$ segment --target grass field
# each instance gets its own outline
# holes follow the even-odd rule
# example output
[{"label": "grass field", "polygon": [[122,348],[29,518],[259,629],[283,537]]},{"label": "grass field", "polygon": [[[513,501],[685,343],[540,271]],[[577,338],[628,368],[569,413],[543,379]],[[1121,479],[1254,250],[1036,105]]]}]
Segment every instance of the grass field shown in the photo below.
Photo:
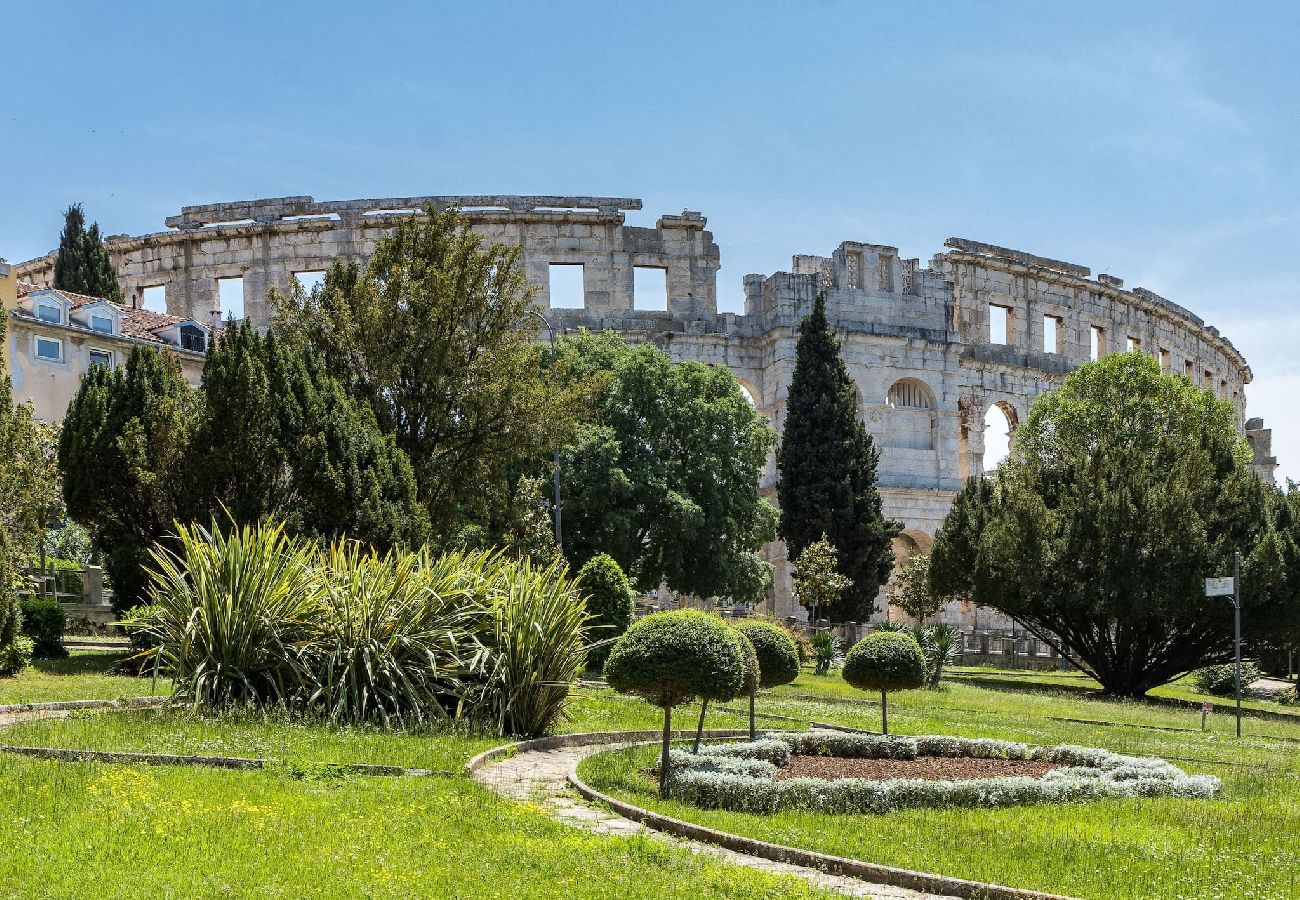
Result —
[{"label": "grass field", "polygon": [[[1071,743],[1173,759],[1190,772],[1215,774],[1224,780],[1223,794],[1213,801],[1130,800],[1068,806],[988,810],[916,810],[880,816],[823,816],[804,812],[762,816],[702,810],[658,799],[646,774],[654,752],[644,749],[605,754],[586,761],[580,771],[596,788],[683,819],[768,840],[886,864],[1090,898],[1176,898],[1199,897],[1296,898],[1300,891],[1300,724],[1247,719],[1246,738],[1233,739],[1231,716],[1214,714],[1207,734],[1199,731],[1199,714],[1139,703],[1116,703],[1068,693],[1016,693],[954,683],[943,690],[906,692],[891,698],[890,731],[902,734],[950,734],[1007,738],[1041,744]],[[879,728],[879,707],[837,679],[806,676],[760,700],[762,711],[870,729]]]},{"label": "grass field", "polygon": [[[0,730],[2,743],[105,749],[271,757],[286,764],[258,772],[59,763],[0,756],[0,837],[11,852],[0,855],[0,897],[252,896],[363,897],[815,897],[802,882],[778,880],[664,847],[655,840],[598,837],[557,824],[532,805],[502,800],[455,772],[468,758],[500,739],[467,731],[408,734],[322,727],[277,716],[248,715],[218,720],[182,709],[82,713],[16,725]],[[884,863],[1086,897],[1300,897],[1300,722],[1248,719],[1245,739],[1232,738],[1232,716],[1216,713],[1202,735],[1198,713],[1134,702],[1112,702],[1042,684],[1025,693],[954,682],[942,690],[905,692],[891,697],[891,730],[901,733],[942,733],[1106,747],[1118,752],[1169,757],[1190,771],[1214,773],[1224,779],[1224,795],[1213,801],[1148,800],[1002,810],[911,811],[884,816],[744,815],[705,811],[657,801],[646,775],[650,750],[606,754],[584,763],[583,774],[605,791],[703,823],[780,842]],[[105,675],[113,656],[88,653],[0,683],[0,703],[149,694],[149,680]],[[837,678],[805,675],[791,685],[760,695],[759,712],[870,729],[879,727],[879,705]],[[565,731],[656,729],[661,714],[649,705],[598,686],[576,692]],[[449,773],[428,779],[371,778],[323,773],[314,763],[382,762]],[[743,715],[719,710],[710,713],[709,727],[742,727]],[[686,707],[674,714],[679,728],[692,725],[698,708]],[[793,728],[797,722],[768,718],[766,725]]]}]

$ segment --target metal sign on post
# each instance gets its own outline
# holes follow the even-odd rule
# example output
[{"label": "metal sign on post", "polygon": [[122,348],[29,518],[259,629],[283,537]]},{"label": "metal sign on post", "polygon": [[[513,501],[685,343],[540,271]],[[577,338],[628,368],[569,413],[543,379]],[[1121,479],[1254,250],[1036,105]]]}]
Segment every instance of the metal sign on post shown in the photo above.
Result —
[{"label": "metal sign on post", "polygon": [[1235,592],[1235,579],[1230,577],[1224,578],[1209,578],[1205,579],[1205,597],[1233,596]]}]

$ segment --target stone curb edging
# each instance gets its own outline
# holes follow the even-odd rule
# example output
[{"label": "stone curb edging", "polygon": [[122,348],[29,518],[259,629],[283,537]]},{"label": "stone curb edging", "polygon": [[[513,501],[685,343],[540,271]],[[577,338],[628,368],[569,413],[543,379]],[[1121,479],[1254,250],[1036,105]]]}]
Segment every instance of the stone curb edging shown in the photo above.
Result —
[{"label": "stone curb edging", "polygon": [[[492,748],[477,755],[465,764],[462,771],[466,775],[472,775],[487,765],[505,756],[521,752],[550,750],[604,744],[653,742],[662,738],[662,731],[658,730],[619,732],[594,732],[558,735],[521,741]],[[749,736],[748,730],[722,729],[706,729],[703,736],[709,739],[721,739]],[[695,737],[695,730],[675,730],[670,733],[673,740],[680,740]]]},{"label": "stone curb edging", "polygon": [[165,696],[129,697],[116,700],[82,700],[0,705],[0,715],[46,711],[65,711],[83,709],[94,709],[114,707],[134,708],[155,706],[166,702],[169,698]]},{"label": "stone curb edging", "polygon": [[[261,770],[277,765],[277,761],[271,759],[92,750],[51,747],[32,747],[0,745],[0,752],[34,758],[70,762],[99,762],[124,764],[169,765],[217,768],[235,770]],[[147,708],[165,703],[169,698],[161,696],[107,700],[58,701],[42,703],[11,704],[0,706],[0,715],[114,708]],[[410,769],[398,766],[367,764],[328,763],[319,765],[329,771],[369,776],[406,777],[451,777],[456,773],[422,769]]]},{"label": "stone curb edging", "polygon": [[597,791],[581,780],[575,766],[568,775],[568,782],[587,800],[604,804],[623,817],[652,829],[686,839],[712,844],[736,852],[771,860],[853,877],[869,882],[908,889],[924,893],[949,895],[969,900],[1074,900],[1064,896],[925,873],[824,854],[767,842],[713,829],[646,810]]}]

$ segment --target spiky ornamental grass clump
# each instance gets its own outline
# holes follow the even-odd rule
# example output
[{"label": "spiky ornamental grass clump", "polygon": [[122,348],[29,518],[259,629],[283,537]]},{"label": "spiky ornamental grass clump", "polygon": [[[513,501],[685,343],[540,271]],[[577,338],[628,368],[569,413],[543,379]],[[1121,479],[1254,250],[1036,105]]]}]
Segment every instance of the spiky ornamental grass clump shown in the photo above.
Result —
[{"label": "spiky ornamental grass clump", "polygon": [[602,668],[614,641],[630,627],[634,614],[634,596],[629,580],[614,558],[602,552],[588,560],[579,570],[578,581],[586,597],[587,609],[591,617],[589,628],[592,642],[587,652],[588,666],[598,671]]},{"label": "spiky ornamental grass clump", "polygon": [[922,687],[926,672],[924,655],[917,641],[908,634],[897,632],[875,632],[857,643],[846,656],[842,672],[845,681],[856,688],[866,691],[880,691],[882,703],[882,732],[888,735],[887,704],[887,693],[892,690],[902,690]]},{"label": "spiky ornamental grass clump", "polygon": [[666,798],[671,794],[670,744],[671,740],[671,709],[700,696],[737,696],[745,683],[745,661],[735,636],[720,619],[695,610],[679,610],[650,615],[635,623],[615,644],[605,665],[605,677],[614,690],[638,696],[664,710],[660,768],[660,796]]},{"label": "spiky ornamental grass clump", "polygon": [[[799,675],[799,660],[797,647],[787,631],[773,623],[760,620],[741,620],[734,626],[749,640],[755,651],[759,668],[758,688],[769,688],[793,682]],[[757,690],[749,692],[749,727],[751,740],[756,738],[755,713],[755,699]]]}]

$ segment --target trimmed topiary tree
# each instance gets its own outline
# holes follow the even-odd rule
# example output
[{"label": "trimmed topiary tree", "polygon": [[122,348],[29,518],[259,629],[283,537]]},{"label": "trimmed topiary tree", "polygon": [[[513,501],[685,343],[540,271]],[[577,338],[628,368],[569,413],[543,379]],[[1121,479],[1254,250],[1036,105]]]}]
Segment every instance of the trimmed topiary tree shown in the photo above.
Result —
[{"label": "trimmed topiary tree", "polygon": [[797,646],[787,631],[774,623],[761,620],[744,620],[736,623],[735,627],[746,637],[755,650],[759,669],[759,677],[755,690],[749,692],[749,727],[751,740],[756,738],[755,711],[755,698],[758,688],[769,688],[793,682],[799,674],[799,659]]},{"label": "trimmed topiary tree", "polygon": [[581,591],[586,595],[587,612],[592,617],[588,625],[593,641],[587,652],[588,668],[599,671],[608,657],[614,641],[628,630],[633,620],[634,610],[633,592],[629,581],[618,563],[609,554],[601,553],[587,561],[578,572],[578,579]]},{"label": "trimmed topiary tree", "polygon": [[605,677],[613,690],[641,697],[664,711],[660,768],[660,796],[667,799],[671,792],[670,748],[671,736],[671,709],[700,696],[737,695],[743,687],[745,679],[745,662],[735,636],[720,619],[695,610],[678,610],[650,615],[633,624],[613,646],[604,668]]},{"label": "trimmed topiary tree", "polygon": [[882,732],[888,735],[887,708],[887,695],[889,691],[919,688],[924,684],[926,670],[924,656],[920,646],[910,634],[899,632],[875,632],[855,644],[846,656],[842,672],[845,681],[856,688],[866,691],[880,691],[882,701]]},{"label": "trimmed topiary tree", "polygon": [[694,745],[694,751],[697,755],[700,751],[706,711],[710,701],[715,700],[725,702],[740,696],[752,696],[757,689],[759,678],[759,665],[754,645],[734,625],[728,624],[728,629],[735,639],[742,657],[743,667],[743,681],[739,691],[725,695],[701,694],[701,708]]}]

